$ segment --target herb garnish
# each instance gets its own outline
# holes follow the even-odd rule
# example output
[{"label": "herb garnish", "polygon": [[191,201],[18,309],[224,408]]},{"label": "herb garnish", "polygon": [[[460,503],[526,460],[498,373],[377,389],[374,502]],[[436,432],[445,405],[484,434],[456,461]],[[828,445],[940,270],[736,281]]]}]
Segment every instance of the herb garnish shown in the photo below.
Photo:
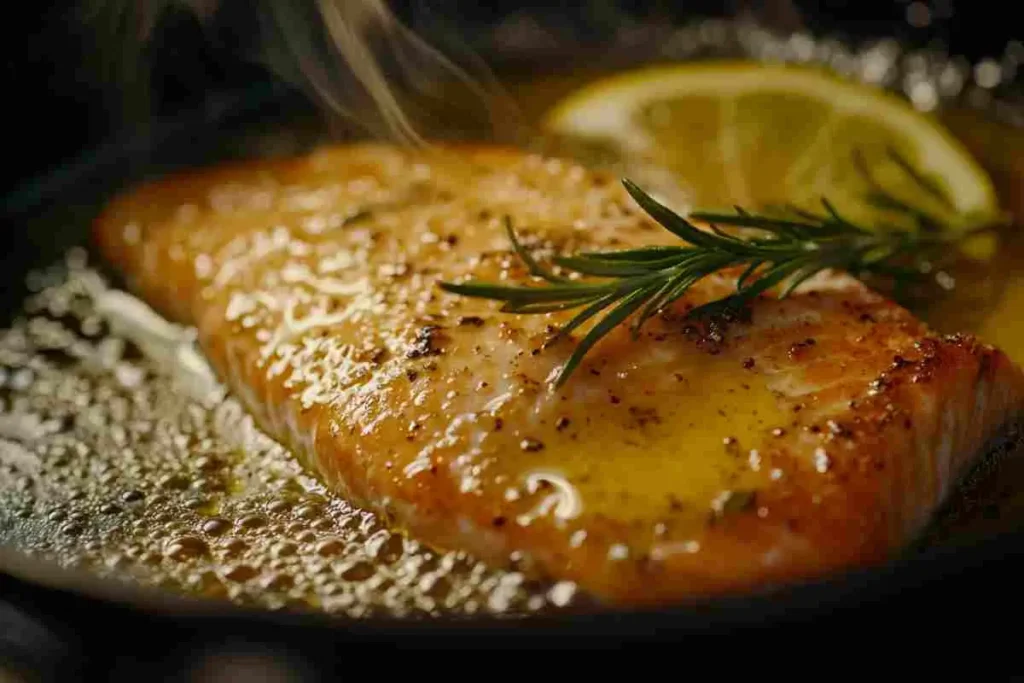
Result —
[{"label": "herb garnish", "polygon": [[[687,246],[652,246],[614,251],[582,252],[551,259],[560,270],[604,280],[570,279],[539,263],[521,244],[507,215],[504,223],[514,250],[532,275],[547,283],[542,286],[513,286],[488,282],[440,283],[443,290],[461,295],[503,301],[502,312],[534,314],[585,307],[557,332],[564,336],[603,311],[610,309],[585,335],[557,377],[554,385],[561,386],[594,344],[636,312],[631,328],[635,337],[649,318],[685,294],[693,284],[722,269],[746,266],[736,283],[736,293],[690,310],[690,318],[738,311],[764,292],[780,286],[779,297],[784,298],[802,283],[825,269],[843,270],[857,277],[872,275],[891,277],[898,283],[923,274],[923,260],[994,226],[994,221],[974,221],[970,217],[940,218],[885,191],[872,177],[860,153],[854,156],[855,165],[867,178],[871,189],[865,199],[870,206],[911,217],[911,227],[880,225],[871,230],[845,219],[825,197],[819,214],[788,205],[773,213],[753,213],[736,206],[736,213],[693,212],[690,218],[709,224],[710,231],[702,230],[650,196],[627,178],[622,181],[627,191],[647,214]],[[955,206],[945,192],[892,149],[888,154],[917,186],[949,210]],[[724,232],[723,227],[737,229],[733,234]]]}]

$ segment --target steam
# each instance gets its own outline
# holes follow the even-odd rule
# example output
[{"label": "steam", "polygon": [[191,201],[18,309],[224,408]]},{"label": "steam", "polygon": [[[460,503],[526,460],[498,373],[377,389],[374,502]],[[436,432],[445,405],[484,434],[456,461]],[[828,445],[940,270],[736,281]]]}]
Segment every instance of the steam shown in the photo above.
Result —
[{"label": "steam", "polygon": [[[356,79],[369,95],[381,114],[388,130],[409,142],[420,143],[422,139],[407,117],[381,68],[370,42],[379,34],[383,44],[399,46],[404,43],[451,70],[456,76],[461,73],[406,32],[399,26],[381,0],[366,0],[362,2],[352,2],[348,0],[317,0],[327,33],[333,38],[333,43]],[[335,110],[344,112],[344,105],[321,78],[322,74],[312,67],[306,73],[324,100],[330,103]],[[278,3],[277,8],[288,7]]]},{"label": "steam", "polygon": [[[120,68],[122,83],[140,78],[141,66],[137,50],[150,39],[161,15],[169,9],[188,10],[206,25],[231,12],[231,20],[255,26],[255,34],[234,36],[247,57],[257,59],[284,81],[304,90],[333,114],[357,126],[372,137],[412,145],[424,145],[426,139],[470,132],[502,140],[519,135],[519,116],[514,104],[484,65],[465,49],[458,63],[402,24],[382,0],[247,0],[232,3],[227,0],[89,0],[87,18],[105,29],[105,35],[124,48],[124,54],[115,55],[113,65]],[[133,58],[125,57],[135,47]]]},{"label": "steam", "polygon": [[482,68],[474,77],[397,20],[382,0],[314,0],[319,17],[304,15],[295,3],[273,3],[265,24],[266,63],[295,84],[310,86],[318,100],[328,105],[331,110],[369,129],[372,134],[411,144],[423,144],[424,132],[435,135],[449,132],[436,104],[446,100],[448,113],[455,101],[494,132],[502,120],[495,108],[509,105],[495,79]]}]

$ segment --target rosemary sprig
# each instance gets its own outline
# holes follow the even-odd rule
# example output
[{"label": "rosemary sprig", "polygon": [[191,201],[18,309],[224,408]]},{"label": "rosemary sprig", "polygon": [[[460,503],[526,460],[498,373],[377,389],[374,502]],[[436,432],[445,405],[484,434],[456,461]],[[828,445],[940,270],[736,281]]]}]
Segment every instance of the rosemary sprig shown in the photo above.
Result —
[{"label": "rosemary sprig", "polygon": [[[694,212],[691,219],[709,224],[710,231],[698,229],[693,223],[664,206],[628,179],[622,180],[626,190],[646,213],[685,244],[677,246],[654,246],[612,251],[582,252],[551,259],[560,270],[600,280],[565,277],[539,263],[520,242],[507,215],[504,223],[513,248],[532,276],[544,281],[542,286],[507,285],[476,281],[440,284],[446,292],[504,302],[501,311],[523,315],[582,308],[558,333],[565,336],[604,311],[599,321],[587,332],[557,376],[555,386],[563,385],[585,355],[603,336],[635,314],[631,327],[634,337],[646,321],[687,292],[698,281],[723,269],[744,267],[733,294],[692,309],[688,315],[694,317],[739,310],[761,294],[779,287],[779,298],[785,298],[802,283],[826,269],[843,270],[855,276],[878,275],[902,281],[922,274],[922,270],[905,264],[940,252],[972,235],[993,228],[990,222],[964,228],[965,220],[945,221],[886,192],[873,178],[859,153],[854,159],[857,166],[867,177],[870,189],[867,204],[913,218],[912,228],[884,224],[870,230],[843,217],[829,200],[822,198],[820,214],[792,207],[777,213],[752,213],[736,206],[736,213]],[[921,174],[892,149],[890,156],[922,190],[948,208],[954,205],[939,186]]]}]

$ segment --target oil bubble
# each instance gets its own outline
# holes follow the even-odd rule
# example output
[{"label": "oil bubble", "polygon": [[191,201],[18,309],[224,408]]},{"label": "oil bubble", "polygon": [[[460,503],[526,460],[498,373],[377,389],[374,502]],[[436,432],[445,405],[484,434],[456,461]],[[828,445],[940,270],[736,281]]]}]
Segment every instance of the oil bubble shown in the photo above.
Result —
[{"label": "oil bubble", "polygon": [[178,561],[182,561],[194,559],[205,556],[209,554],[209,548],[204,540],[194,536],[183,536],[170,541],[165,548],[165,553],[167,557]]}]

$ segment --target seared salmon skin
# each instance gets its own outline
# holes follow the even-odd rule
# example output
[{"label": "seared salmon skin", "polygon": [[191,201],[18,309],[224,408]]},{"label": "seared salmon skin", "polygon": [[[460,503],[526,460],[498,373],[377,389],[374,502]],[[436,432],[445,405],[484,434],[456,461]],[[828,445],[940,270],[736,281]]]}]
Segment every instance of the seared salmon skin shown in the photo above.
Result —
[{"label": "seared salmon skin", "polygon": [[455,145],[413,150],[375,144],[324,147],[300,158],[237,163],[156,180],[113,199],[96,222],[94,236],[102,253],[125,277],[127,286],[168,318],[196,327],[200,345],[215,371],[266,432],[284,444],[333,491],[436,549],[462,549],[498,566],[512,562],[534,577],[571,581],[608,604],[643,605],[760,589],[883,561],[914,540],[971,465],[1018,424],[1024,405],[1024,377],[1003,353],[968,336],[939,336],[901,307],[842,273],[823,273],[783,300],[766,294],[738,318],[693,322],[687,310],[733,291],[738,272],[722,272],[699,282],[685,297],[647,322],[635,340],[625,325],[600,340],[565,384],[554,390],[552,379],[587,329],[550,341],[573,311],[531,315],[502,314],[497,303],[444,292],[439,282],[472,279],[526,283],[532,281],[503,229],[506,216],[536,257],[573,251],[677,242],[637,207],[617,179],[567,161],[505,148]]}]

